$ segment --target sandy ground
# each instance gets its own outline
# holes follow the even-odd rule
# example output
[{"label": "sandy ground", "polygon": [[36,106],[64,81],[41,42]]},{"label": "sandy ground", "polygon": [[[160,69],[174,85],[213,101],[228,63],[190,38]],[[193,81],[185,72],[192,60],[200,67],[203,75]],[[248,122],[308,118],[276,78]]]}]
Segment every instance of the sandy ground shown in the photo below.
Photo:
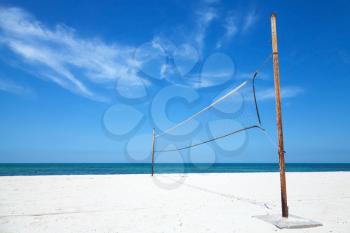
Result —
[{"label": "sandy ground", "polygon": [[314,228],[302,229],[287,229],[281,230],[272,225],[252,217],[256,215],[280,213],[279,178],[279,173],[195,174],[185,175],[181,174],[157,175],[153,178],[148,175],[49,176],[17,177],[0,177],[0,233],[6,233],[10,232],[23,233],[57,232],[61,233],[72,232],[76,233],[103,232],[109,233],[124,232],[147,232],[151,233],[166,232],[189,232],[193,233],[208,232],[260,232],[319,232],[350,233],[350,172],[329,172],[327,173],[288,173],[287,178],[289,205],[290,213],[296,215],[321,222],[323,226]]}]

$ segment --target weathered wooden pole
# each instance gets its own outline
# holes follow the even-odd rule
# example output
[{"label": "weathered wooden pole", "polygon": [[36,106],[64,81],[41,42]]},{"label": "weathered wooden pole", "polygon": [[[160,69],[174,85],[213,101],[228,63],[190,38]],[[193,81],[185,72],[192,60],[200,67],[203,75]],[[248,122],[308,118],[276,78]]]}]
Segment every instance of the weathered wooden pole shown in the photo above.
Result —
[{"label": "weathered wooden pole", "polygon": [[152,177],[154,174],[154,157],[155,143],[155,131],[153,128],[152,135]]},{"label": "weathered wooden pole", "polygon": [[272,42],[273,62],[274,76],[275,94],[276,102],[276,116],[277,120],[278,138],[278,149],[279,159],[280,177],[281,193],[282,217],[288,217],[288,210],[287,199],[286,186],[285,169],[284,148],[283,135],[282,122],[281,101],[280,84],[279,75],[278,52],[277,40],[276,21],[276,15],[274,12],[271,16],[271,20]]}]

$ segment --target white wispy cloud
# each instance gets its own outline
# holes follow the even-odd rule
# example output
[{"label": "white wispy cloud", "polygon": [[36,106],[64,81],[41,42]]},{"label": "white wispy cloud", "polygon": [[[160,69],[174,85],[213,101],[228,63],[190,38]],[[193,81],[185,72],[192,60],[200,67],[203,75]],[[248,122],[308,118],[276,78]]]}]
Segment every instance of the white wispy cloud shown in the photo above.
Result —
[{"label": "white wispy cloud", "polygon": [[[197,9],[194,9],[193,20],[190,26],[186,25],[182,25],[176,28],[175,38],[169,38],[167,34],[161,34],[154,37],[153,42],[156,42],[166,53],[169,57],[173,60],[174,64],[164,64],[160,66],[160,76],[161,78],[165,79],[171,83],[184,85],[188,85],[195,88],[199,88],[203,86],[202,84],[197,84],[200,76],[198,73],[194,74],[190,74],[195,65],[199,63],[203,57],[208,33],[210,27],[215,20],[219,18],[219,14],[216,5],[220,2],[216,0],[202,0]],[[185,75],[187,79],[182,79]]]},{"label": "white wispy cloud", "polygon": [[30,96],[34,94],[34,91],[29,87],[24,86],[16,83],[13,81],[12,80],[0,77],[0,91],[6,92],[17,95],[21,95]]},{"label": "white wispy cloud", "polygon": [[257,22],[258,21],[258,17],[257,13],[255,9],[251,9],[244,17],[243,22],[242,31],[245,32],[252,28]]},{"label": "white wispy cloud", "polygon": [[203,8],[197,11],[196,16],[196,28],[194,38],[194,40],[197,46],[197,48],[200,52],[202,51],[208,28],[214,19],[218,17],[218,13],[217,13],[216,9],[210,6],[204,6]]},{"label": "white wispy cloud", "polygon": [[238,32],[238,28],[235,18],[232,16],[230,16],[226,18],[226,22],[225,22],[224,26],[226,30],[225,37],[227,37],[229,39],[233,38],[237,33]]},{"label": "white wispy cloud", "polygon": [[[209,28],[214,24],[216,20],[220,20],[220,13],[217,6],[220,4],[220,0],[201,0],[192,11],[191,22],[187,22],[186,24],[180,24],[173,27],[173,30],[167,33],[160,33],[156,38],[157,40],[162,42],[169,41],[174,41],[174,36],[177,41],[175,41],[176,46],[191,47],[195,47],[201,55],[205,46],[205,40],[208,34]],[[173,38],[168,38],[169,34],[173,34]]]},{"label": "white wispy cloud", "polygon": [[245,12],[237,11],[232,11],[228,12],[222,24],[222,26],[224,30],[223,36],[219,39],[216,45],[217,48],[221,48],[224,44],[229,42],[236,36],[240,33],[245,33],[252,29],[257,22],[258,20],[258,15],[254,7],[251,9]]},{"label": "white wispy cloud", "polygon": [[224,29],[224,34],[222,38],[219,38],[218,42],[216,44],[216,48],[221,48],[225,42],[226,43],[232,40],[237,34],[239,31],[238,22],[237,18],[234,14],[230,13],[225,19],[223,25],[222,25]]},{"label": "white wispy cloud", "polygon": [[[304,92],[304,91],[302,88],[298,87],[282,87],[281,90],[281,97],[287,99],[285,98],[290,98],[298,96]],[[275,98],[275,92],[274,88],[266,88],[268,89],[261,90],[256,93],[258,100],[270,100]]]},{"label": "white wispy cloud", "polygon": [[[210,27],[215,23],[223,23],[225,33],[218,43],[218,48],[223,43],[232,40],[237,34],[248,30],[253,27],[257,19],[256,11],[252,10],[247,13],[240,15],[229,13],[222,21],[216,4],[220,4],[218,0],[203,0],[198,8],[194,10],[194,20],[191,27],[184,26],[185,39],[178,41],[179,37],[173,38],[155,36],[150,42],[146,42],[147,46],[135,47],[117,43],[107,43],[100,39],[83,37],[74,29],[61,24],[51,27],[45,25],[28,12],[20,8],[14,8],[0,7],[0,44],[2,48],[7,48],[23,61],[26,69],[33,75],[56,84],[63,88],[81,96],[97,101],[109,101],[109,95],[107,91],[114,90],[119,91],[121,95],[129,98],[133,95],[139,97],[146,94],[145,86],[152,85],[150,81],[146,80],[145,75],[141,76],[140,71],[147,76],[166,80],[170,82],[169,76],[174,76],[175,70],[179,71],[183,76],[191,71],[203,56],[206,39]],[[191,75],[201,77],[201,83],[188,82],[188,85],[198,88],[215,85],[216,81],[210,80],[221,80],[222,72],[217,73],[207,72]],[[176,69],[164,61],[169,54],[173,54]],[[172,44],[173,39],[180,43]]]},{"label": "white wispy cloud", "polygon": [[196,74],[188,77],[189,78],[187,84],[193,87],[194,88],[205,88],[214,86],[219,85],[227,81],[232,75],[232,73],[228,71],[223,70],[221,71],[211,71],[203,72],[199,75],[200,74]]},{"label": "white wispy cloud", "polygon": [[30,66],[31,71],[34,70],[37,76],[48,80],[76,94],[98,101],[107,101],[107,97],[103,95],[101,89],[109,88],[114,86],[117,79],[124,79],[132,85],[133,82],[139,84],[142,78],[137,75],[136,68],[142,64],[142,61],[138,62],[133,59],[134,48],[128,46],[116,44],[108,44],[95,38],[85,38],[79,37],[73,29],[63,25],[57,25],[53,28],[47,27],[23,9],[19,8],[8,8],[0,7],[0,28],[1,36],[0,43],[4,45],[20,57]]}]

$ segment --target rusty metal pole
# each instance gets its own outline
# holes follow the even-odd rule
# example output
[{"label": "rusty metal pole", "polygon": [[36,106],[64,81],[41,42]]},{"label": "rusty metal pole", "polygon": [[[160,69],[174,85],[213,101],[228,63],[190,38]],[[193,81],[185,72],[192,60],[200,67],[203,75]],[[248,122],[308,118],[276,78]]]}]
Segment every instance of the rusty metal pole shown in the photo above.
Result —
[{"label": "rusty metal pole", "polygon": [[152,135],[152,177],[154,174],[154,156],[155,142],[155,131],[153,128]]},{"label": "rusty metal pole", "polygon": [[275,94],[276,102],[276,116],[277,120],[278,138],[278,149],[279,159],[280,177],[281,193],[282,217],[288,217],[288,209],[287,200],[286,185],[285,168],[284,149],[283,134],[282,123],[282,119],[280,89],[279,71],[278,56],[277,36],[276,25],[276,15],[274,12],[271,16],[271,20],[272,42],[273,62],[274,76]]}]

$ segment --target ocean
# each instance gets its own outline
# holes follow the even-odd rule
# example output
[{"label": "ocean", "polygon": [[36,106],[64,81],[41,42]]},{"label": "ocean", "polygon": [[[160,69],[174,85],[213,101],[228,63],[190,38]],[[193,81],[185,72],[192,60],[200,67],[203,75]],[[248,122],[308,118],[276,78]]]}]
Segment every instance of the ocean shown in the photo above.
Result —
[{"label": "ocean", "polygon": [[[8,164],[2,163],[0,166],[0,176],[23,176],[46,175],[85,175],[124,174],[151,174],[151,164],[145,163],[141,164],[129,163],[43,163],[39,164],[27,163],[23,164],[14,163]],[[214,164],[170,164],[163,163],[155,165],[155,173],[232,173],[255,172],[278,172],[278,163],[236,163]],[[343,171],[350,171],[350,163],[288,163],[286,166],[286,172],[320,172]]]}]

